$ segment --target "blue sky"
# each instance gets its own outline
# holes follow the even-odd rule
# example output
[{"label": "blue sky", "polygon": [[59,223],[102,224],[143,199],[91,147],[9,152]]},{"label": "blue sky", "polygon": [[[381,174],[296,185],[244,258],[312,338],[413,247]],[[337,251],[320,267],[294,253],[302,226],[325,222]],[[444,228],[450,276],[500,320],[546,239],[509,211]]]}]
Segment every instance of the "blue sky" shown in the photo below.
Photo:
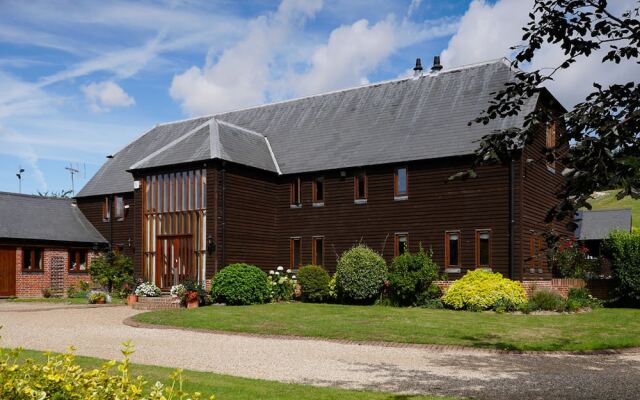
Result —
[{"label": "blue sky", "polygon": [[[18,191],[17,168],[24,168],[22,192],[70,190],[70,176],[64,168],[70,164],[81,171],[76,177],[76,191],[97,171],[107,155],[115,152],[158,122],[170,121],[399,77],[407,74],[418,56],[428,68],[434,55],[442,55],[444,68],[508,56],[510,46],[517,43],[531,5],[529,0],[455,0],[346,0],[216,1],[176,0],[132,2],[110,1],[22,1],[0,0],[0,191]],[[600,73],[598,64],[590,64],[555,84],[553,91],[567,106],[576,102],[590,88],[575,88]],[[556,48],[541,53],[540,65],[553,64],[560,56]],[[623,68],[614,73],[607,72],[607,80],[631,75],[631,70]]]}]

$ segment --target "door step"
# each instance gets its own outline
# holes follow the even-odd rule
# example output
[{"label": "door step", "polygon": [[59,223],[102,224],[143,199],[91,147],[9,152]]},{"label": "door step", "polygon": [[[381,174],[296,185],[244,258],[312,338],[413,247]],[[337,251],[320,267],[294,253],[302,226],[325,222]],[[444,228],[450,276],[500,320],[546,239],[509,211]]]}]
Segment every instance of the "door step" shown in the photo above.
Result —
[{"label": "door step", "polygon": [[163,295],[158,297],[145,297],[139,296],[137,302],[131,305],[133,309],[140,310],[152,310],[175,309],[180,308],[180,299],[176,297],[167,296]]}]

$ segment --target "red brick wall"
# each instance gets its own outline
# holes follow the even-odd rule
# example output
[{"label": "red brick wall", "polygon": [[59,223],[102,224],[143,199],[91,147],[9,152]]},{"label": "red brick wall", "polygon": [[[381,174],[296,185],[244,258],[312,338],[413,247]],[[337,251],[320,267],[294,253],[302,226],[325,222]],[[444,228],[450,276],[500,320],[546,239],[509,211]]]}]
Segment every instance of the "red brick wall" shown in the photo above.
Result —
[{"label": "red brick wall", "polygon": [[[90,282],[91,280],[88,273],[70,273],[68,269],[68,249],[64,248],[43,248],[43,271],[39,272],[24,272],[22,269],[22,258],[23,252],[21,247],[16,248],[16,297],[42,297],[42,289],[51,288],[51,262],[54,257],[60,257],[64,259],[64,296],[66,296],[67,289],[72,285],[78,288],[80,281]],[[95,252],[89,251],[87,258],[87,267],[89,267],[92,258],[96,256]]]},{"label": "red brick wall", "polygon": [[[567,297],[568,293],[571,288],[583,288],[588,285],[583,279],[550,279],[546,280],[521,281],[523,285],[528,297],[536,290],[551,290],[557,292],[563,297]],[[441,290],[445,291],[454,281],[436,281],[435,283]],[[606,298],[601,296],[604,289],[600,289],[597,293],[592,291],[593,296],[599,298]]]}]

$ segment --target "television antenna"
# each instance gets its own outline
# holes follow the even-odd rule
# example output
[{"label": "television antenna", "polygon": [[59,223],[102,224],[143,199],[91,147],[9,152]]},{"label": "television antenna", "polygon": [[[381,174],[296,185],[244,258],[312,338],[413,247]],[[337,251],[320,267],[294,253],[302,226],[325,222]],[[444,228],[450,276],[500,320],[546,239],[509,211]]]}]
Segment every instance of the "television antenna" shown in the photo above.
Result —
[{"label": "television antenna", "polygon": [[74,183],[74,175],[77,173],[79,173],[79,170],[73,167],[74,166],[70,163],[71,164],[67,167],[64,168],[69,171],[71,177],[72,195],[75,196]]},{"label": "television antenna", "polygon": [[25,171],[20,165],[17,173],[16,174],[17,177],[19,182],[19,193],[21,193],[21,187],[22,173],[26,172]]}]

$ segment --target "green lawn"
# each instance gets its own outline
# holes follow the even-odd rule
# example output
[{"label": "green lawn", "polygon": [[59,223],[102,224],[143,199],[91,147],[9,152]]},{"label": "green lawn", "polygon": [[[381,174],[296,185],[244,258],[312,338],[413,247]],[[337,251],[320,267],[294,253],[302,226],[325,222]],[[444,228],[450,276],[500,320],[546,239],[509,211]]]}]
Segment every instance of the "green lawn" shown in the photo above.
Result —
[{"label": "green lawn", "polygon": [[615,196],[620,190],[612,190],[604,192],[605,194],[590,200],[593,210],[624,208],[632,208],[632,223],[635,230],[640,229],[640,200],[636,200],[626,196],[623,200],[617,200]]},{"label": "green lawn", "polygon": [[[23,303],[49,303],[72,304],[88,304],[87,298],[58,298],[52,297],[50,298],[19,298],[9,299],[10,302]],[[113,298],[111,304],[124,304],[126,301],[126,299]]]},{"label": "green lawn", "polygon": [[[438,400],[454,399],[449,397],[417,396],[409,396],[378,392],[336,389],[297,384],[288,384],[271,381],[243,378],[211,373],[185,370],[182,375],[185,381],[184,389],[191,392],[198,391],[206,395],[215,394],[217,400],[252,400],[256,399],[267,400],[307,400],[355,399],[392,400]],[[132,364],[132,372],[133,376],[141,375],[149,382],[149,386],[158,381],[165,383],[170,383],[170,375],[175,369],[146,365]],[[77,356],[77,363],[84,368],[94,368],[103,364],[105,360],[89,357],[83,357]],[[25,350],[22,358],[31,358],[35,360],[44,360],[46,356],[44,352]]]},{"label": "green lawn", "polygon": [[239,307],[225,306],[204,307],[193,310],[182,309],[157,311],[136,315],[135,320],[146,323],[225,331],[267,334],[292,335],[362,341],[380,341],[427,344],[456,345],[483,348],[541,351],[546,350],[589,350],[634,347],[640,347],[640,309],[598,309],[588,313],[553,315],[525,315],[482,313],[414,308],[397,308],[377,306],[354,306],[319,304],[289,303]]}]

